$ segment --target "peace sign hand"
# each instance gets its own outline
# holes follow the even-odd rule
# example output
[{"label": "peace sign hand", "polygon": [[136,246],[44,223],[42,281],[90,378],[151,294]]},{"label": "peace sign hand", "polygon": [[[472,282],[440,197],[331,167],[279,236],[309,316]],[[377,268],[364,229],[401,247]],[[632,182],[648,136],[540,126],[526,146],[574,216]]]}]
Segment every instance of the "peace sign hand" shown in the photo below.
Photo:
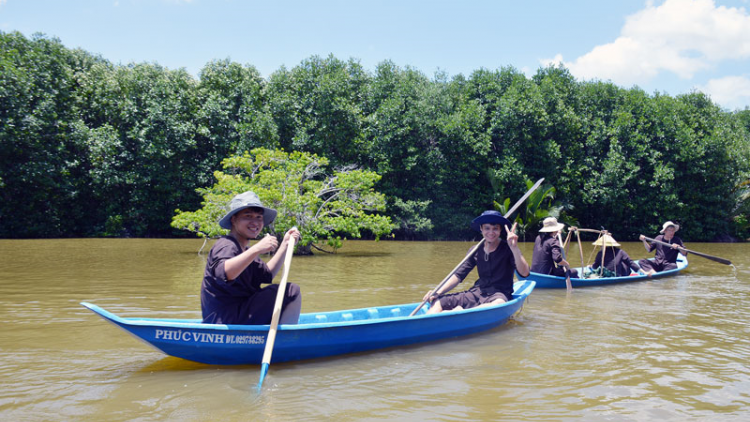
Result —
[{"label": "peace sign hand", "polygon": [[505,225],[505,229],[507,233],[507,239],[508,245],[512,248],[518,247],[517,246],[518,236],[515,232],[517,226],[517,222],[514,222],[510,230],[507,225]]}]

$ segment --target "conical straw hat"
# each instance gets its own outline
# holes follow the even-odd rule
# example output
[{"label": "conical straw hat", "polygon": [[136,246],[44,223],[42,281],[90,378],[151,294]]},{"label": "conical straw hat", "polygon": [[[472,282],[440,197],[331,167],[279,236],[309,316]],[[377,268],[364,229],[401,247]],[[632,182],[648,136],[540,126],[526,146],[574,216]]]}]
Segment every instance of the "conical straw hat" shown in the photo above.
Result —
[{"label": "conical straw hat", "polygon": [[619,247],[620,245],[612,236],[605,234],[594,242],[592,244],[595,246],[602,246],[603,242],[605,246],[612,247]]}]

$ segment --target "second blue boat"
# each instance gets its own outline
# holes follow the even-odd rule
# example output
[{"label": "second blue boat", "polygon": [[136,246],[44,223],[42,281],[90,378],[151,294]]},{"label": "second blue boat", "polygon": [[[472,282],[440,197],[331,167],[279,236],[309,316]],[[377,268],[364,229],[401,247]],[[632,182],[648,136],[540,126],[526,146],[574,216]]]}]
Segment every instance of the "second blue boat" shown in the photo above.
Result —
[{"label": "second blue boat", "polygon": [[[633,273],[628,276],[612,277],[586,278],[571,278],[571,284],[573,288],[607,285],[656,279],[674,275],[688,267],[688,259],[684,255],[680,254],[678,256],[676,269],[659,272],[647,277],[643,272]],[[517,274],[518,278],[536,281],[536,288],[566,288],[566,277],[548,275],[531,272],[528,277],[522,277]],[[591,271],[590,266],[583,269],[577,267],[578,274],[583,274],[585,270]]]}]

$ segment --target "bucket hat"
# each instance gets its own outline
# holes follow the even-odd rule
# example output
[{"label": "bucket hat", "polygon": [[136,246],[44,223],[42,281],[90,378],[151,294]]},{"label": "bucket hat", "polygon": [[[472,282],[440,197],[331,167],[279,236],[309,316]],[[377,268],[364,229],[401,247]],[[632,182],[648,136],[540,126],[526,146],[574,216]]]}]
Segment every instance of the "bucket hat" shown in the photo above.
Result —
[{"label": "bucket hat", "polygon": [[481,224],[497,224],[503,227],[506,225],[510,226],[511,225],[510,221],[503,216],[499,211],[492,210],[485,211],[479,216],[472,220],[471,227],[473,229],[481,232]]},{"label": "bucket hat", "polygon": [[543,227],[538,232],[553,232],[560,231],[565,228],[565,224],[559,223],[555,217],[548,217],[543,220]]},{"label": "bucket hat", "polygon": [[231,230],[231,219],[236,213],[248,208],[260,208],[264,210],[263,216],[264,226],[267,226],[273,222],[277,214],[276,210],[263,206],[257,195],[253,191],[248,191],[234,196],[227,207],[228,211],[224,217],[219,222],[220,226],[225,229]]},{"label": "bucket hat", "polygon": [[679,224],[673,223],[672,221],[668,221],[664,223],[663,226],[662,230],[659,232],[663,234],[668,227],[671,226],[675,227],[675,232],[677,232],[680,228]]}]

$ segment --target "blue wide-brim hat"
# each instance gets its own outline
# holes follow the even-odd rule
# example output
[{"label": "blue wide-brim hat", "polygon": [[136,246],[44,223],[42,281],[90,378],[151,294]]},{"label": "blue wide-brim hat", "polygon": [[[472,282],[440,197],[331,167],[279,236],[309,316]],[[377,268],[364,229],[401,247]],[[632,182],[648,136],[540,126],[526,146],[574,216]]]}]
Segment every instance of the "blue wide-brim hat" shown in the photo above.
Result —
[{"label": "blue wide-brim hat", "polygon": [[247,191],[232,198],[227,208],[229,210],[224,217],[219,221],[219,225],[224,229],[231,230],[231,219],[236,213],[248,208],[260,208],[264,210],[264,226],[267,226],[273,222],[277,214],[276,210],[263,206],[257,195],[251,191]]},{"label": "blue wide-brim hat", "polygon": [[481,224],[497,224],[502,227],[511,225],[510,221],[503,216],[500,212],[493,210],[486,210],[481,215],[472,220],[471,227],[473,229],[481,232]]}]

